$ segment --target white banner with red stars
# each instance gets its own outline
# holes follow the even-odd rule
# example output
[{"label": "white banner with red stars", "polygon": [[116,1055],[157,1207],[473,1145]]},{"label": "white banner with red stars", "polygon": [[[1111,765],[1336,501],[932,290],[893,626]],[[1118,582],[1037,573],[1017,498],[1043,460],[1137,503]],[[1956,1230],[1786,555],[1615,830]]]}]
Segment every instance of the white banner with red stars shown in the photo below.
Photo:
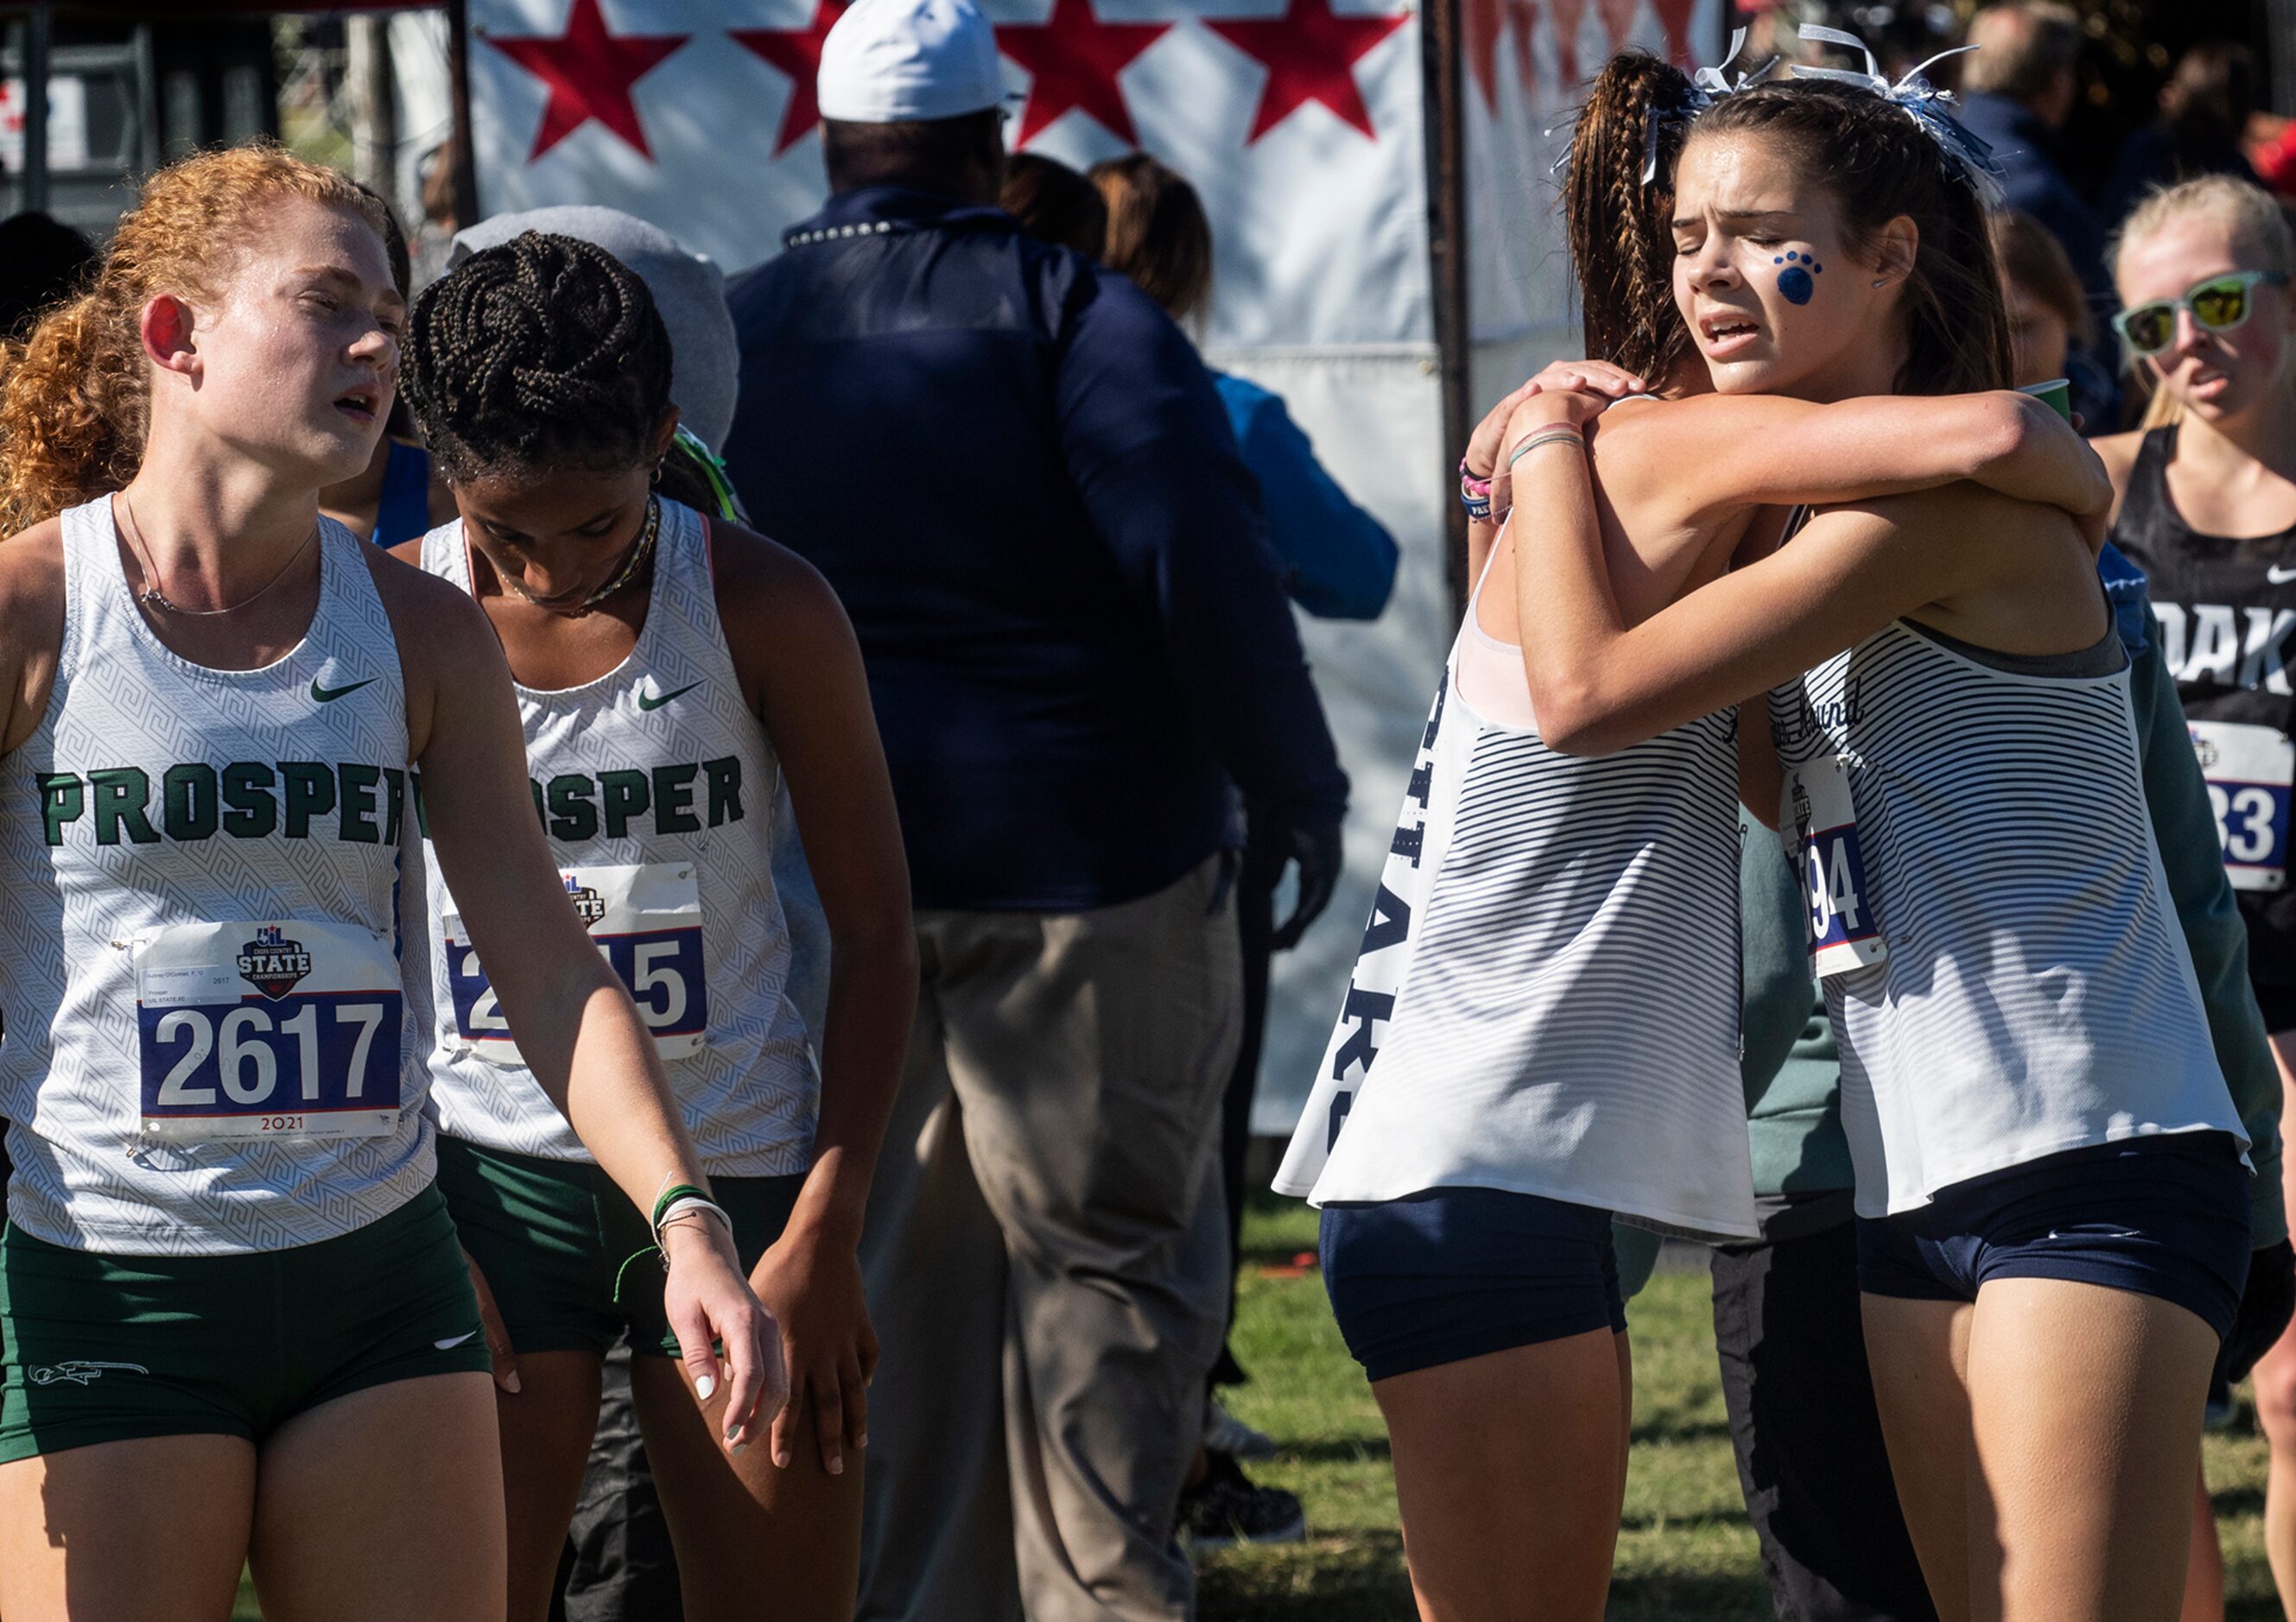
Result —
[{"label": "white banner with red stars", "polygon": [[[1196,183],[1213,221],[1218,259],[1210,341],[1217,346],[1426,345],[1431,341],[1416,26],[1391,0],[1239,0],[1209,13],[1181,0],[986,0],[1014,98],[1007,143],[1081,167],[1139,147],[1156,153]],[[822,43],[844,0],[471,0],[472,94],[481,201],[489,213],[578,200],[619,207],[652,220],[732,272],[779,251],[783,230],[816,209],[825,192],[813,80]]]}]

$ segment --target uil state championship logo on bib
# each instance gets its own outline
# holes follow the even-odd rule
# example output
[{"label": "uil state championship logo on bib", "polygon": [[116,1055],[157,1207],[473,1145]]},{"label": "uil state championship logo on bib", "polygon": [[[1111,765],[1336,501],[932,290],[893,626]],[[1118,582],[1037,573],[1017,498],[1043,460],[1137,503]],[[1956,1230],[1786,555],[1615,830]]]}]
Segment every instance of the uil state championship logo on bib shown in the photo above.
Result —
[{"label": "uil state championship logo on bib", "polygon": [[254,939],[245,944],[235,959],[238,973],[272,1002],[283,1000],[312,971],[312,958],[300,941],[285,938],[278,926],[266,926],[258,930]]},{"label": "uil state championship logo on bib", "polygon": [[597,889],[583,886],[576,874],[567,873],[563,878],[565,890],[586,930],[593,930],[606,915],[607,906]]}]

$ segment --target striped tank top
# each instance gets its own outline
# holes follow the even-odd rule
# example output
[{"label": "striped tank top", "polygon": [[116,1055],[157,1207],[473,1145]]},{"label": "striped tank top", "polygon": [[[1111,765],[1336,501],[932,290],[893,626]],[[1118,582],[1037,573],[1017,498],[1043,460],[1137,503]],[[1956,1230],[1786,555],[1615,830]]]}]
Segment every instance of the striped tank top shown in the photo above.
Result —
[{"label": "striped tank top", "polygon": [[[802,1018],[788,995],[793,951],[771,872],[772,828],[782,778],[773,743],[746,702],[718,613],[706,524],[693,509],[663,499],[650,600],[633,650],[619,665],[587,684],[557,691],[515,686],[533,797],[570,898],[650,1028],[698,1153],[712,1176],[759,1176],[803,1173],[811,1163],[819,1074]],[[425,862],[425,1059],[445,1134],[492,1149],[571,1162],[592,1158],[524,1063],[437,863]],[[422,568],[470,591],[469,557],[459,519],[423,537]]]},{"label": "striped tank top", "polygon": [[1472,602],[1435,699],[1340,1018],[1275,1187],[1316,1202],[1385,1200],[1439,1186],[1473,1186],[1546,1196],[1686,1234],[1749,1236],[1756,1232],[1738,1054],[1739,972],[1734,713],[1718,713],[1601,758],[1559,755],[1539,739],[1519,651],[1483,631]]},{"label": "striped tank top", "polygon": [[1792,768],[1837,756],[1848,780],[1865,885],[1887,956],[1822,982],[1841,1056],[1841,1111],[1857,1176],[1856,1210],[1869,1217],[1920,1207],[1948,1185],[2063,1151],[2150,1134],[2221,1129],[2247,1143],[2221,1073],[2146,810],[2127,660],[2112,629],[2079,674],[2038,674],[2056,662],[1988,654],[1899,620],[1770,695],[1771,723],[1782,764]]},{"label": "striped tank top", "polygon": [[413,1050],[399,957],[402,848],[414,840],[404,684],[397,643],[362,541],[332,520],[320,520],[318,603],[300,643],[263,668],[229,671],[193,664],[162,644],[135,607],[124,574],[108,497],[63,513],[64,622],[53,695],[37,732],[10,757],[0,814],[1,1114],[9,1121],[10,1222],[50,1243],[104,1253],[178,1256],[272,1251],[340,1236],[389,1214],[430,1183],[435,1167],[421,1071],[401,1068]]}]

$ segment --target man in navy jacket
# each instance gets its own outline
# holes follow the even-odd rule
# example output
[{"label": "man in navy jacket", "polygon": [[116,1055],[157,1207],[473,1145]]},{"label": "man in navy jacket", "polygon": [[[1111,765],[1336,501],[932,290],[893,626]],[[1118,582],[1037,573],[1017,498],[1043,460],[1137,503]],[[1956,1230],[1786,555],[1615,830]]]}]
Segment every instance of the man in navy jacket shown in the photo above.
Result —
[{"label": "man in navy jacket", "polygon": [[907,842],[922,974],[911,1057],[875,1182],[862,1257],[883,1359],[872,1393],[860,1617],[978,1620],[1187,1617],[1193,1586],[1172,1526],[1224,1321],[1226,1260],[1218,1203],[1197,1197],[1216,1163],[1218,1101],[1237,1040],[1241,987],[1233,897],[1235,787],[1282,816],[1310,908],[1329,896],[1347,788],[1307,671],[1253,488],[1211,381],[1183,333],[1131,283],[1074,252],[1029,239],[995,205],[1004,163],[994,38],[969,0],[863,0],[825,42],[818,91],[832,197],[727,291],[742,347],[742,396],[726,459],[761,529],[815,562],[838,591],[858,632]]}]

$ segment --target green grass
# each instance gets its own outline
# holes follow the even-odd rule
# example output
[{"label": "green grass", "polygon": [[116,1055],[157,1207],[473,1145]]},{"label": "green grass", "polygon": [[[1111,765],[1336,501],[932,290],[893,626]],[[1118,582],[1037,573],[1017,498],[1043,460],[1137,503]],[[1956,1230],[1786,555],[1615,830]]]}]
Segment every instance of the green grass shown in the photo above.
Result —
[{"label": "green grass", "polygon": [[[1239,1356],[1256,1378],[1227,1396],[1234,1413],[1284,1442],[1277,1459],[1252,1468],[1255,1479],[1296,1491],[1305,1503],[1311,1535],[1302,1545],[1219,1550],[1200,1557],[1202,1622],[1409,1622],[1414,1614],[1403,1559],[1385,1432],[1365,1381],[1342,1346],[1316,1274],[1263,1278],[1259,1270],[1315,1249],[1315,1214],[1301,1204],[1261,1195],[1246,1216],[1246,1266],[1238,1323]],[[1663,1267],[1631,1307],[1636,1365],[1635,1420],[1626,1503],[1609,1615],[1624,1622],[1756,1622],[1771,1615],[1754,1537],[1744,1518],[1718,1379],[1705,1274]],[[2266,1450],[2243,1396],[2241,1422],[2206,1439],[2206,1459],[2227,1562],[2228,1622],[2279,1622],[2260,1535]],[[234,1615],[259,1619],[250,1592]]]},{"label": "green grass", "polygon": [[[1278,1458],[1253,1470],[1254,1479],[1300,1495],[1311,1533],[1303,1545],[1223,1550],[1200,1558],[1202,1622],[1408,1622],[1414,1614],[1401,1552],[1384,1429],[1360,1370],[1345,1353],[1316,1273],[1292,1278],[1260,1277],[1259,1268],[1315,1249],[1315,1214],[1305,1206],[1264,1195],[1247,1214],[1246,1266],[1238,1323],[1239,1356],[1255,1380],[1226,1395],[1233,1412],[1286,1444]],[[1635,1355],[1635,1412],[1628,1479],[1609,1615],[1624,1622],[1754,1622],[1773,1615],[1736,1477],[1718,1377],[1706,1274],[1663,1267],[1630,1307]],[[2244,1404],[2239,1425],[2208,1438],[2204,1451],[2227,1561],[2228,1622],[2279,1622],[2263,1548],[2260,1513],[2267,1452]]]}]

